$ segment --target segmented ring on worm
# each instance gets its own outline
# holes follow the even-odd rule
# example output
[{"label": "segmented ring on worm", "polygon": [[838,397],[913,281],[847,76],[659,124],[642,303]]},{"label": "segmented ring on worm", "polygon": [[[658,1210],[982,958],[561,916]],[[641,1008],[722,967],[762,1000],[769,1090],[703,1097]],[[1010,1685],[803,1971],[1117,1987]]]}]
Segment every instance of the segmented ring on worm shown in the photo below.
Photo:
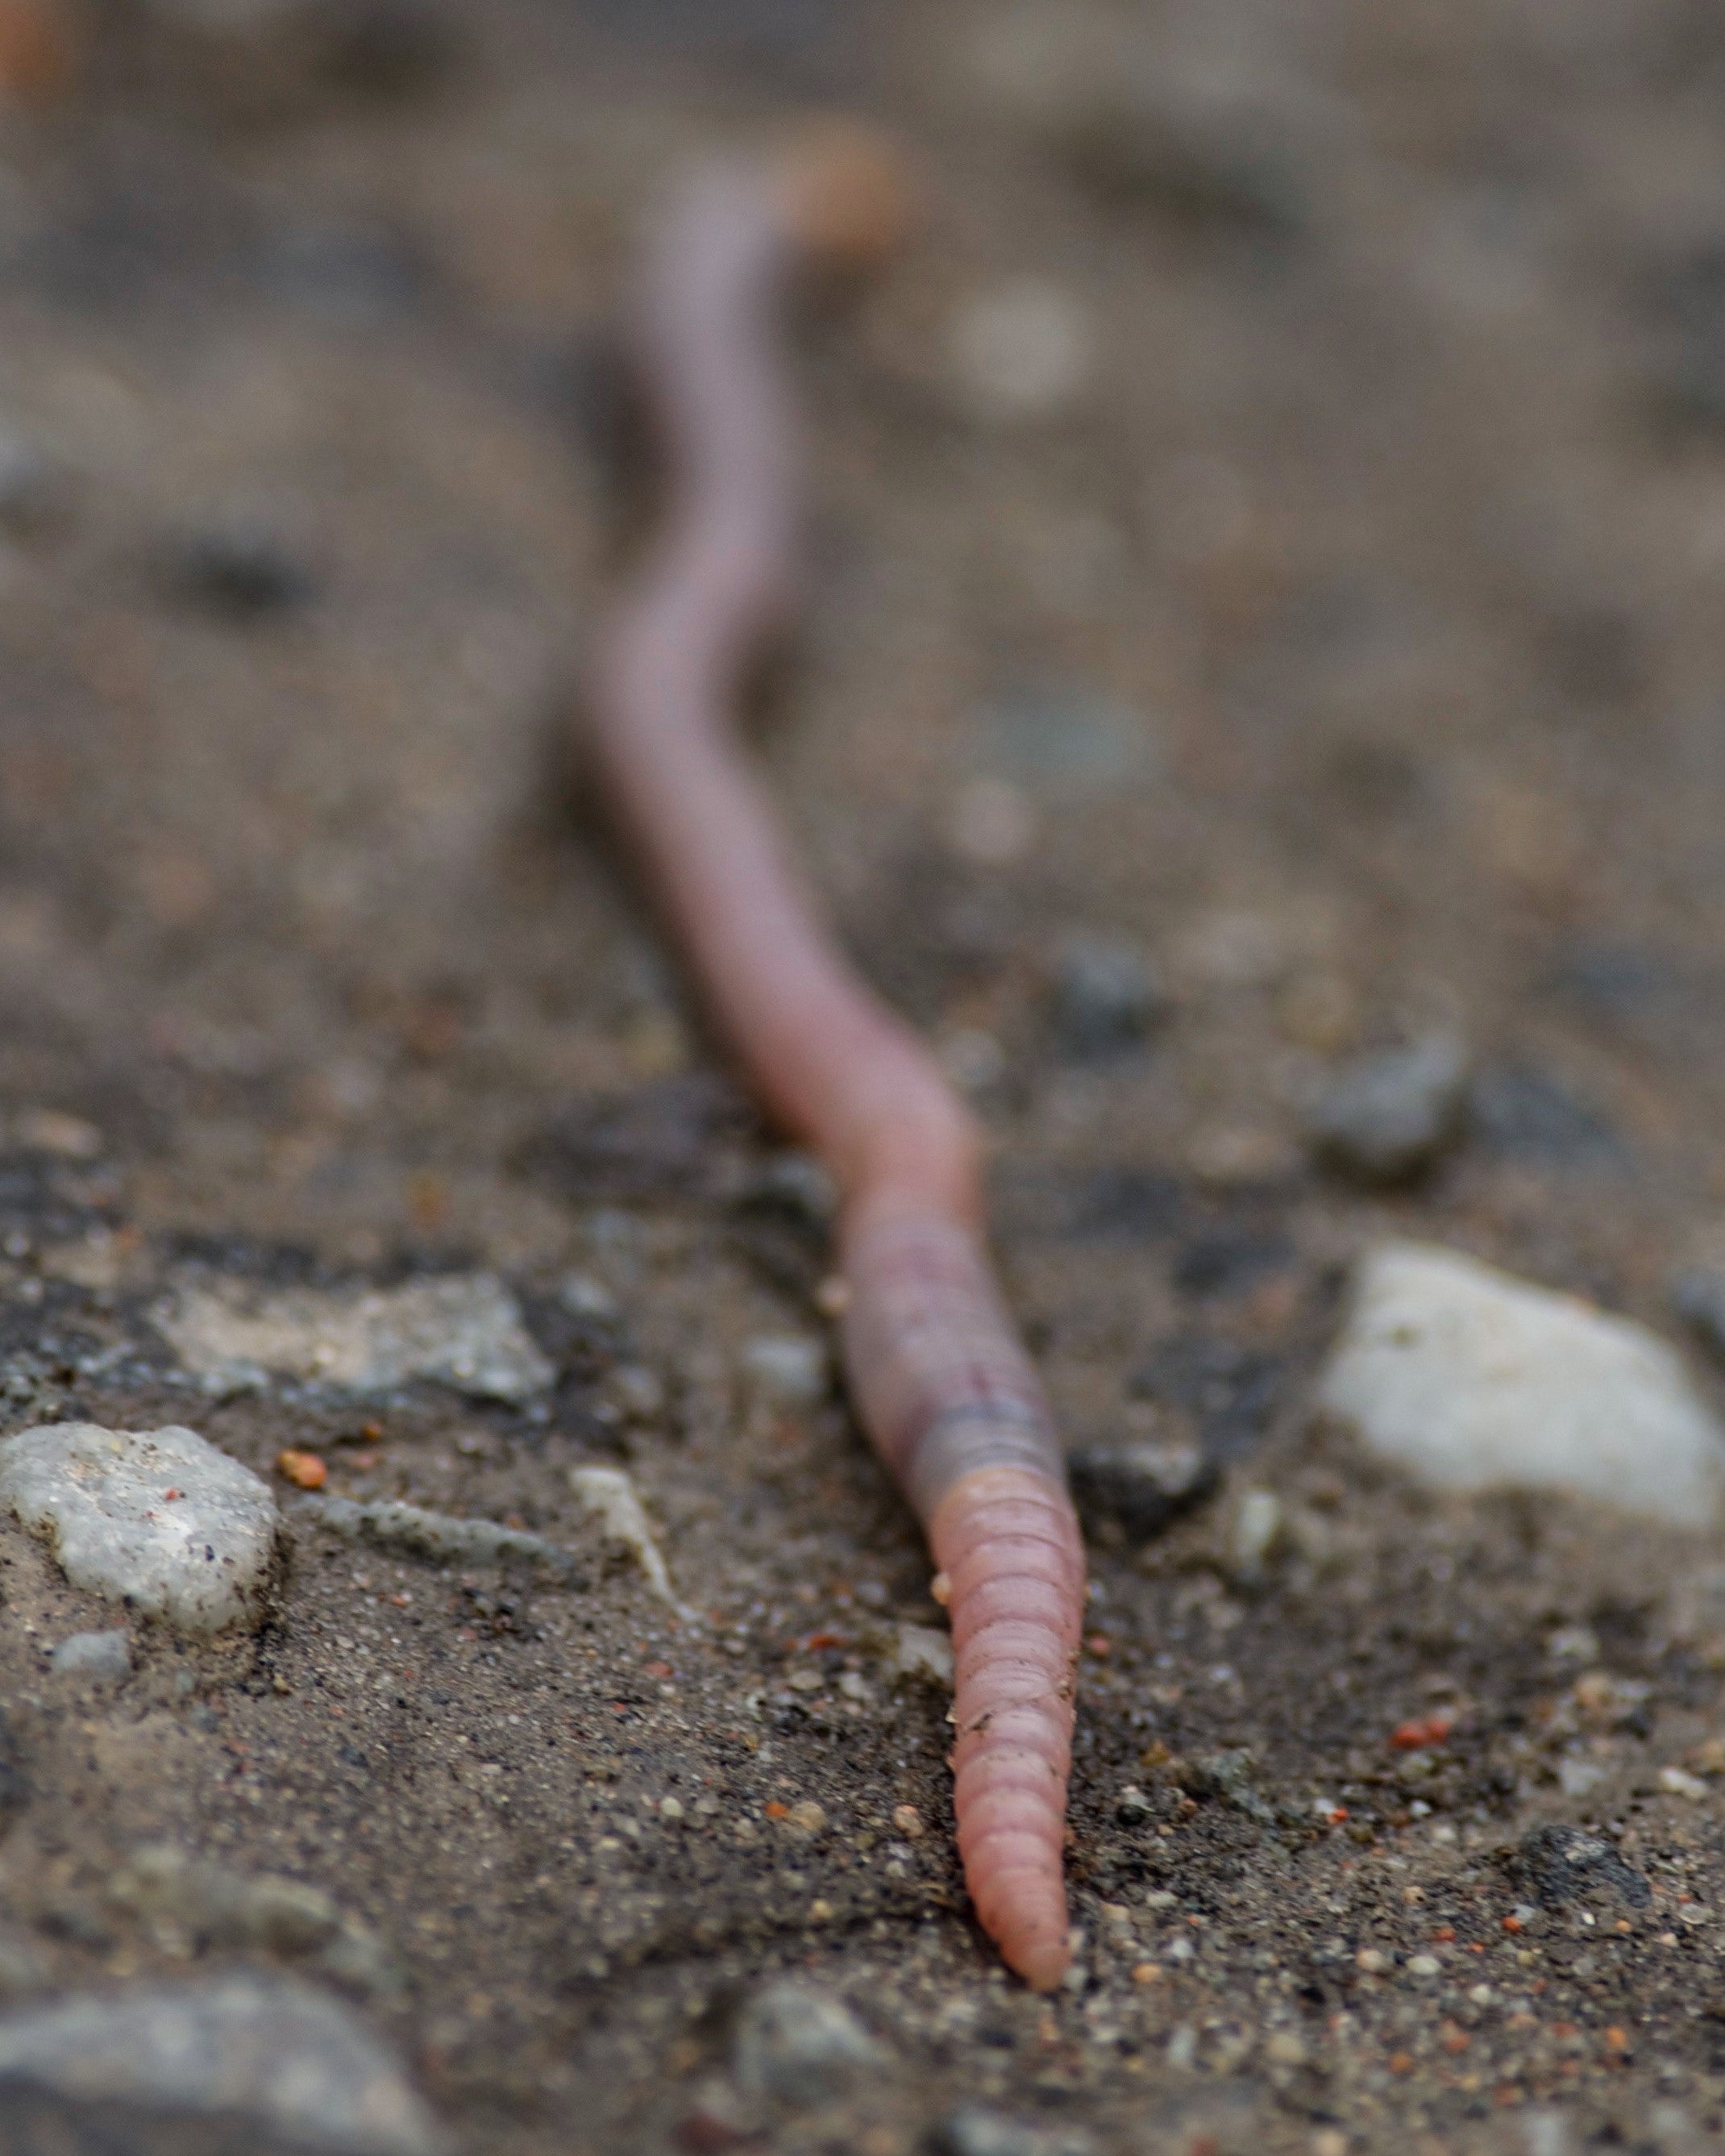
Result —
[{"label": "segmented ring on worm", "polygon": [[955,1804],[960,1850],[977,1917],[1010,1965],[1035,1988],[1057,1985],[1070,1957],[1062,1857],[1084,1580],[1083,1552],[1050,1409],[995,1285],[982,1239],[980,1145],[970,1117],[928,1050],[858,980],[824,929],[734,740],[737,683],[761,637],[789,613],[796,585],[796,429],[775,333],[786,286],[802,263],[883,254],[902,224],[905,193],[891,157],[856,130],[838,130],[772,164],[711,172],[688,189],[646,264],[635,330],[638,363],[663,447],[668,498],[657,539],[607,625],[591,691],[591,747],[608,799],[717,1024],[772,1115],[822,1156],[837,1181],[846,1373],[864,1428],[921,1521],[948,1592],[955,1653]]}]

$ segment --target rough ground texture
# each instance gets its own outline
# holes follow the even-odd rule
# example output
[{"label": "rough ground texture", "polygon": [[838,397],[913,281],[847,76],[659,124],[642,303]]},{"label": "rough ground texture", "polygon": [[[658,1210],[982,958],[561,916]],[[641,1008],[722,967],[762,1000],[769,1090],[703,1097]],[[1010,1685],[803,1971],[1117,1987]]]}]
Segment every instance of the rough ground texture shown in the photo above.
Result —
[{"label": "rough ground texture", "polygon": [[[1310,1417],[1344,1262],[1387,1231],[1447,1243],[1675,1332],[1667,1276],[1719,1262],[1725,1065],[1725,159],[1718,11],[1692,1],[1143,9],[497,3],[454,12],[444,53],[380,7],[368,40],[284,60],[203,34],[223,10],[115,6],[81,96],[0,134],[0,409],[8,429],[0,564],[0,1382],[8,1434],[56,1418],[140,1430],[180,1421],[266,1476],[284,1448],[321,1456],[330,1494],[488,1518],[568,1545],[579,1578],[387,1554],[296,1517],[279,1614],[261,1631],[197,1645],[137,1625],[131,1676],[91,1688],[49,1654],[115,1616],[4,1531],[0,1982],[30,2001],[270,1966],[231,1933],[143,1919],[111,1883],[143,1846],[316,1889],[379,1950],[343,1979],[468,2156],[716,2149],[970,2150],[1564,2153],[1706,2147],[1725,2115],[1725,1550],[1546,1499],[1420,1497]],[[999,1238],[1013,1294],[1074,1443],[1187,1447],[1188,1510],[1145,1547],[1099,1517],[1069,1859],[1083,1976],[1052,2003],[1007,1983],[970,1922],[950,1839],[943,1694],[898,1666],[900,1624],[939,1625],[916,1537],[839,1404],[776,1398],[749,1342],[819,1331],[820,1229],[719,1072],[556,754],[631,493],[605,327],[637,220],[681,160],[812,98],[838,96],[899,126],[926,170],[929,228],[875,293],[806,327],[816,449],[806,634],[775,680],[763,753],[850,942],[873,978],[942,1041],[994,1133]],[[478,1270],[505,1282],[555,1381],[512,1403],[418,1379],[363,1399],[291,1373],[220,1401],[179,1365],[150,1315],[195,1294],[365,1293]],[[1410,1193],[1373,1199],[1308,1163],[1301,1116],[1329,1065],[1442,1027],[1477,1064],[1466,1135]],[[1159,115],[1126,131],[1025,50],[1077,51],[1124,24],[1154,45]],[[569,1472],[628,1468],[694,1625],[595,1536]],[[1168,1014],[1071,1017],[1058,953],[1091,935],[1136,942]],[[792,2012],[756,1994],[791,1976],[848,2010]]]}]

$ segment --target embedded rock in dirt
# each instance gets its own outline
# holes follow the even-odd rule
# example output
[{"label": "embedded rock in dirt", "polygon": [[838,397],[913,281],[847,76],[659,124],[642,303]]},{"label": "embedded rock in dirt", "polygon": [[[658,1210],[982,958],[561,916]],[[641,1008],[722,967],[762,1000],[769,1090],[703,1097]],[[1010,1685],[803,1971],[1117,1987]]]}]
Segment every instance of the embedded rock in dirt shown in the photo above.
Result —
[{"label": "embedded rock in dirt", "polygon": [[294,2144],[340,2156],[435,2156],[445,2145],[430,2115],[388,2051],[365,2030],[351,2008],[306,1984],[238,1976],[202,1984],[138,1987],[100,1996],[78,1996],[0,2019],[0,2084],[32,2084],[79,2101],[133,2102],[193,2114],[242,2115]]},{"label": "embedded rock in dirt", "polygon": [[1681,1525],[1703,1526],[1716,1518],[1725,1476],[1725,1432],[1695,1390],[1676,1351],[1642,1327],[1571,1297],[1528,1285],[1451,1250],[1395,1242],[1368,1253],[1359,1267],[1350,1313],[1320,1384],[1321,1405],[1354,1426],[1370,1449],[1430,1484],[1461,1491],[1512,1486],[1564,1491]]},{"label": "embedded rock in dirt", "polygon": [[1313,1103],[1306,1117],[1308,1139],[1314,1152],[1328,1164],[1362,1182],[1386,1185],[1410,1180],[1431,1167],[1461,1131],[1469,1074],[1468,1058],[1460,1043],[1444,1035],[1361,1058],[1340,1071]]},{"label": "embedded rock in dirt", "polygon": [[129,1635],[123,1630],[77,1632],[60,1642],[52,1651],[49,1665],[55,1675],[76,1677],[90,1683],[119,1681],[131,1673],[132,1661]]},{"label": "embedded rock in dirt", "polygon": [[278,1514],[270,1491],[256,1476],[187,1429],[172,1426],[143,1433],[118,1432],[84,1423],[30,1429],[0,1445],[0,1505],[48,1541],[71,1583],[192,1633],[208,1634],[261,1618],[275,1561]]},{"label": "embedded rock in dirt", "polygon": [[187,1366],[218,1396],[264,1388],[272,1374],[359,1393],[384,1392],[416,1379],[438,1381],[469,1397],[519,1403],[547,1389],[556,1373],[525,1327],[514,1300],[495,1276],[482,1274],[420,1280],[393,1290],[340,1294],[303,1289],[257,1294],[228,1283],[183,1286],[154,1312],[152,1320]]},{"label": "embedded rock in dirt", "polygon": [[789,1979],[768,1984],[749,2001],[740,2016],[735,2044],[735,2067],[739,2083],[751,2094],[771,2096],[791,2104],[816,2105],[842,2094],[863,2069],[878,2070],[886,2061],[882,2049],[842,2001],[801,1982]]}]

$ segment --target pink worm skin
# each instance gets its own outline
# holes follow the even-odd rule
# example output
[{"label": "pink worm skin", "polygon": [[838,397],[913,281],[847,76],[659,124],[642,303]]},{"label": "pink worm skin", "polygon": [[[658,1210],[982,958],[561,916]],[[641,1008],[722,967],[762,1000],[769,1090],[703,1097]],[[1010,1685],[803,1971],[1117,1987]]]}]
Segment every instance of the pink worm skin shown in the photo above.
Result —
[{"label": "pink worm skin", "polygon": [[960,1848],[976,1914],[1009,1965],[1037,1989],[1057,1986],[1070,1958],[1062,1856],[1085,1570],[1059,1444],[1042,1389],[1004,1311],[982,1244],[981,1142],[926,1047],[857,979],[832,942],[736,744],[732,710],[739,678],[761,639],[786,619],[796,595],[797,431],[775,330],[785,285],[818,244],[844,188],[863,178],[853,140],[847,171],[815,161],[709,173],[685,195],[649,256],[637,310],[637,352],[665,450],[669,500],[656,544],[603,631],[591,700],[592,747],[604,790],[721,1031],[773,1116],[824,1158],[841,1192],[837,1256],[847,1291],[842,1343],[852,1394],[873,1442],[919,1516],[947,1584],[955,1650],[955,1802]]}]

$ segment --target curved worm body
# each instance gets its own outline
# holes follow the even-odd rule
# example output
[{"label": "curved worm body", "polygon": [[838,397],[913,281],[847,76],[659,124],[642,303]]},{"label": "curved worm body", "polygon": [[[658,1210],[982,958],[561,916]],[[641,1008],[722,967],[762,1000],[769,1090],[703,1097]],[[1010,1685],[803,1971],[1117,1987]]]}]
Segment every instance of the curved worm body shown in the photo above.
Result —
[{"label": "curved worm body", "polygon": [[844,1355],[852,1394],[870,1437],[922,1522],[948,1594],[955,1646],[955,1803],[965,1876],[980,1921],[1011,1968],[1040,1989],[1058,1984],[1069,1957],[1062,1852],[1084,1583],[1082,1548],[1047,1403],[1002,1306],[983,1247],[980,1141],[929,1050],[856,978],[827,934],[735,742],[731,710],[740,675],[763,636],[786,616],[795,595],[796,429],[775,330],[785,285],[804,261],[875,253],[890,241],[903,198],[891,167],[862,139],[837,133],[818,150],[765,168],[710,173],[686,195],[649,259],[637,315],[637,352],[664,448],[669,498],[655,546],[604,631],[592,697],[593,747],[602,783],[719,1028],[771,1114],[822,1156],[839,1185]]}]

